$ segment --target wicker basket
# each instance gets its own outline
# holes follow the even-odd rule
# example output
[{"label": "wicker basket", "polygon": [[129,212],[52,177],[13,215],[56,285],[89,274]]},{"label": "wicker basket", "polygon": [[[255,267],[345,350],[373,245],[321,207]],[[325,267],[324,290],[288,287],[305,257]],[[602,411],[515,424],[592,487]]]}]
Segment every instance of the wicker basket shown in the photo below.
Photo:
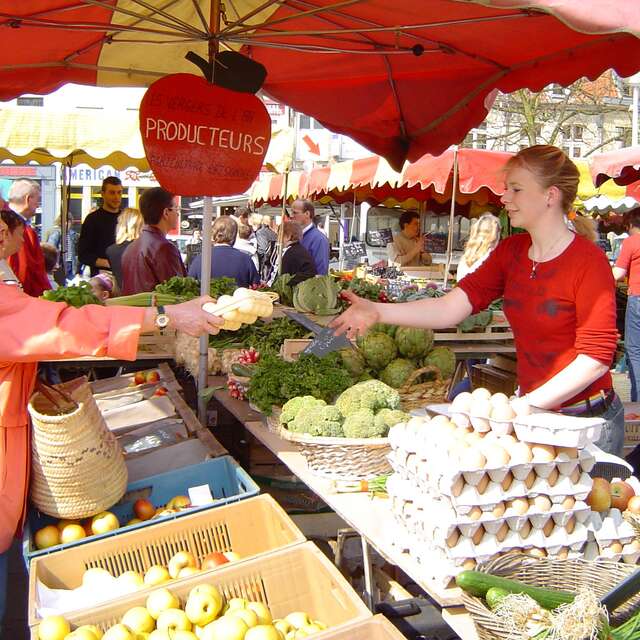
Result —
[{"label": "wicker basket", "polygon": [[[410,411],[414,409],[421,408],[428,404],[446,402],[451,380],[452,379],[442,380],[439,369],[433,366],[426,366],[413,372],[405,384],[399,390],[401,401],[401,408],[405,411]],[[425,382],[417,382],[421,376],[428,373],[434,373],[437,379]]]},{"label": "wicker basket", "polygon": [[[112,506],[124,495],[128,481],[127,468],[119,445],[115,437],[108,429],[91,393],[86,377],[48,389],[43,387],[32,397],[28,407],[33,426],[32,451],[31,500],[40,511],[57,518],[78,519],[92,516]],[[66,402],[61,402],[61,397],[66,398]]]},{"label": "wicker basket", "polygon": [[350,480],[357,480],[368,479],[391,472],[391,468],[387,458],[390,451],[389,438],[372,438],[368,439],[319,437],[293,433],[281,427],[280,432],[281,437],[298,445],[307,462],[310,471],[316,475],[331,479]]},{"label": "wicker basket", "polygon": [[[563,560],[539,559],[521,554],[510,554],[495,559],[478,567],[478,570],[498,576],[516,580],[534,586],[574,592],[580,588],[589,587],[600,598],[619,582],[635,570],[636,566],[604,560],[590,562],[582,560]],[[514,635],[495,614],[490,611],[482,599],[472,596],[463,591],[463,604],[472,617],[480,640],[514,640]],[[612,623],[619,624],[628,618],[640,605],[640,595],[636,595],[614,612]]]}]

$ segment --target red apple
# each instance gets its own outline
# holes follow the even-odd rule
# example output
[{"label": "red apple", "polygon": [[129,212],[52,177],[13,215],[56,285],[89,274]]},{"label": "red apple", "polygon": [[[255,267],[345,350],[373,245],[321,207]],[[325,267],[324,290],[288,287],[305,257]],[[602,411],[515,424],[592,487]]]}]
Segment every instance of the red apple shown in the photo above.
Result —
[{"label": "red apple", "polygon": [[144,372],[136,372],[134,375],[133,382],[137,385],[141,385],[146,383],[146,377]]},{"label": "red apple", "polygon": [[609,482],[603,478],[594,478],[591,492],[589,494],[586,501],[593,511],[600,512],[607,511],[611,506],[611,492]]},{"label": "red apple", "polygon": [[155,390],[153,395],[156,396],[163,396],[167,395],[168,391],[166,387],[160,386]]},{"label": "red apple", "polygon": [[158,371],[154,370],[153,370],[146,373],[146,382],[152,384],[156,383],[160,380],[160,376]]},{"label": "red apple", "polygon": [[626,482],[619,481],[611,483],[610,487],[611,497],[611,506],[620,510],[620,511],[624,511],[627,507],[629,500],[636,494],[632,486]]},{"label": "red apple", "polygon": [[205,556],[202,562],[201,566],[203,570],[212,569],[222,564],[225,564],[229,562],[229,559],[221,552],[211,552]]},{"label": "red apple", "polygon": [[133,506],[133,510],[137,518],[143,521],[151,519],[156,513],[156,509],[150,501],[146,499],[137,499]]},{"label": "red apple", "polygon": [[640,515],[640,496],[633,496],[629,501],[627,507],[627,511],[636,515]]}]

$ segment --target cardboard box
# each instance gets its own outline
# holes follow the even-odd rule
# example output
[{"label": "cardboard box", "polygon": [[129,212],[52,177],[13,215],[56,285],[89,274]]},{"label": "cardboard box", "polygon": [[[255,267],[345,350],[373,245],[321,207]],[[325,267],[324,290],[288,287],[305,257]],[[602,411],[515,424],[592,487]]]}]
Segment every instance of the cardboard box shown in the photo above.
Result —
[{"label": "cardboard box", "polygon": [[[99,567],[107,570],[116,577],[127,571],[135,571],[142,574],[155,563],[165,566],[178,550],[187,550],[193,553],[199,562],[209,553],[216,551],[234,551],[242,557],[242,561],[260,556],[278,549],[305,542],[305,537],[280,506],[269,496],[259,496],[236,503],[162,523],[151,528],[141,529],[33,559],[29,579],[29,625],[37,625],[37,579],[50,588],[74,589],[80,586],[85,569]],[[171,589],[182,583],[182,579],[165,585]],[[152,588],[144,590],[147,594]]]}]

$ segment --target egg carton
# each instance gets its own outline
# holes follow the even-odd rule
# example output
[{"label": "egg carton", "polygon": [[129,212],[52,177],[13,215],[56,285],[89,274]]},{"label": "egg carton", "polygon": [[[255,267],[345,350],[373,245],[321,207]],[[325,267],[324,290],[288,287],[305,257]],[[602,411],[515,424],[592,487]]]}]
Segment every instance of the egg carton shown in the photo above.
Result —
[{"label": "egg carton", "polygon": [[450,420],[460,428],[467,428],[472,427],[475,432],[482,433],[486,433],[492,431],[498,435],[511,435],[514,431],[513,424],[513,420],[500,420],[485,416],[479,416],[469,413],[461,411],[453,411],[450,415]]},{"label": "egg carton", "polygon": [[593,417],[588,418],[571,416],[550,412],[541,412],[519,417],[514,420],[514,429],[518,438],[523,441],[560,446],[583,448],[599,439],[604,422],[603,418]]},{"label": "egg carton", "polygon": [[619,542],[623,544],[631,543],[636,537],[635,531],[631,524],[624,519],[619,509],[611,508],[604,514],[596,512],[592,512],[587,522],[588,529],[592,533],[595,540],[600,546],[609,546],[613,542]]},{"label": "egg carton", "polygon": [[594,541],[590,541],[586,545],[584,552],[584,559],[590,561],[596,561],[600,559],[605,559],[611,561],[620,561],[626,564],[636,565],[640,557],[640,544],[633,542],[622,545],[622,550],[611,545],[606,546],[602,546],[598,543]]}]

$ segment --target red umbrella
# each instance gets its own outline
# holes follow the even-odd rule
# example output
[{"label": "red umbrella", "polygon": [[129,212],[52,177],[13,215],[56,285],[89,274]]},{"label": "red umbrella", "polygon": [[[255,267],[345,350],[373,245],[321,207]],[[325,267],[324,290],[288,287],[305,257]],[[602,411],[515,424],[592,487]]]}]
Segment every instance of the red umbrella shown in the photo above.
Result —
[{"label": "red umbrella", "polygon": [[0,0],[0,23],[3,27],[0,61],[0,99],[6,100],[26,92],[48,92],[67,82],[113,86],[145,86],[164,74],[196,70],[184,57],[189,50],[208,58],[210,44],[239,49],[266,67],[268,74],[264,88],[269,95],[315,118],[334,131],[348,135],[400,168],[406,158],[415,161],[426,153],[439,154],[462,139],[468,130],[482,121],[498,90],[508,92],[525,87],[537,91],[552,81],[566,85],[583,76],[594,78],[610,67],[625,77],[640,70],[640,12],[630,0],[285,0],[235,0],[226,2],[219,33],[211,35],[209,24],[215,24],[217,0],[193,0],[152,3],[141,0]]},{"label": "red umbrella", "polygon": [[595,155],[589,160],[589,167],[594,184],[598,187],[604,183],[607,179],[612,179],[619,185],[625,186],[640,180],[640,147],[629,147]]}]

